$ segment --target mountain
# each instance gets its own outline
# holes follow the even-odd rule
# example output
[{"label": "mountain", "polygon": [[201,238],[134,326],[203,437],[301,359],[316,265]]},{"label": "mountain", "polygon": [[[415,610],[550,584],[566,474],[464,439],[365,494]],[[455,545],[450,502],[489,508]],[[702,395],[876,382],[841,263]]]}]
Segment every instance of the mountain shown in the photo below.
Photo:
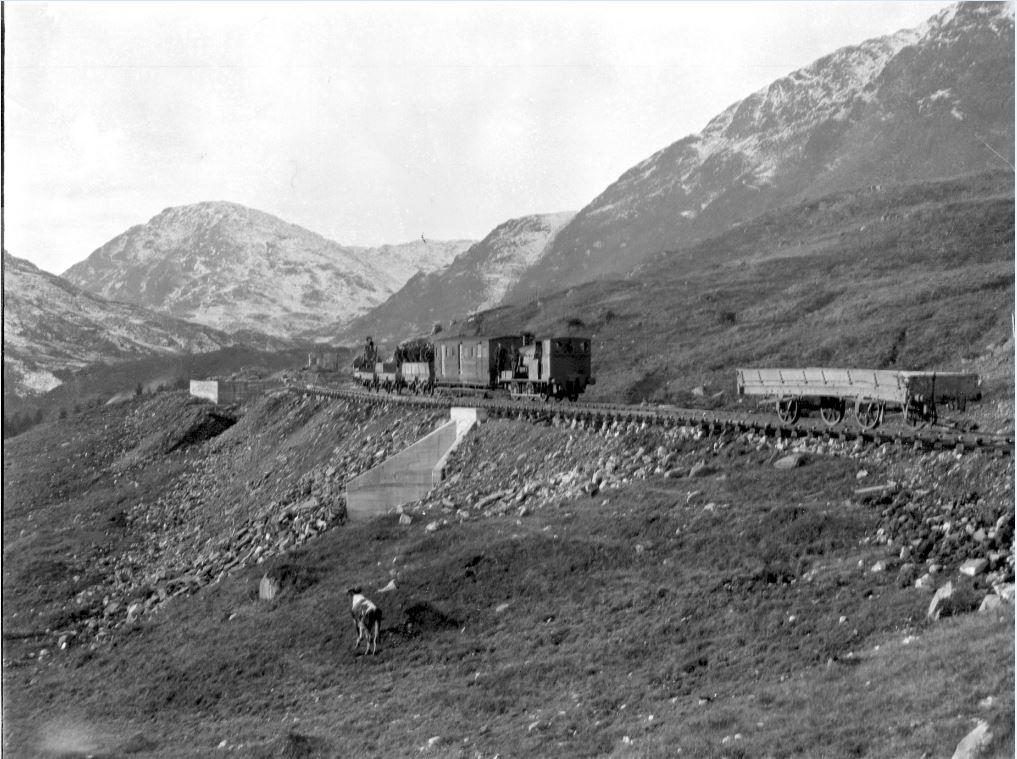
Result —
[{"label": "mountain", "polygon": [[135,226],[107,243],[63,274],[72,283],[108,298],[134,303],[230,332],[250,328],[283,338],[320,329],[325,324],[349,320],[382,302],[417,272],[442,267],[470,245],[470,241],[422,241],[373,248],[342,246],[315,233],[262,212],[229,202],[207,202],[166,209],[145,224]]},{"label": "mountain", "polygon": [[683,138],[630,169],[589,204],[558,234],[545,256],[509,292],[506,302],[521,302],[552,289],[624,273],[655,253],[707,238],[770,210],[841,190],[962,175],[1014,165],[1014,4],[965,2],[940,12],[922,27],[843,48],[730,106],[698,133]]},{"label": "mountain", "polygon": [[524,272],[538,260],[556,233],[574,216],[573,211],[551,214],[533,215],[509,220],[499,225],[483,239],[458,256],[444,269],[427,274],[419,273],[413,277],[396,293],[375,309],[353,321],[344,332],[348,339],[360,340],[365,334],[371,334],[377,341],[394,342],[416,335],[429,333],[435,324],[465,317],[472,313],[496,306]]},{"label": "mountain", "polygon": [[945,179],[842,191],[765,213],[714,237],[651,258],[629,277],[591,282],[518,304],[479,314],[458,328],[460,334],[507,334],[529,331],[539,334],[581,334],[591,337],[596,384],[586,395],[587,400],[653,401],[687,406],[733,399],[736,367],[816,366],[976,372],[982,377],[983,409],[1012,427],[1014,390],[1013,315],[1014,293],[1014,174],[1005,170]]},{"label": "mountain", "polygon": [[59,372],[101,362],[110,363],[150,356],[208,352],[235,345],[237,341],[228,334],[129,304],[111,301],[88,292],[3,251],[3,347],[4,393],[25,396],[43,393],[60,384]]}]

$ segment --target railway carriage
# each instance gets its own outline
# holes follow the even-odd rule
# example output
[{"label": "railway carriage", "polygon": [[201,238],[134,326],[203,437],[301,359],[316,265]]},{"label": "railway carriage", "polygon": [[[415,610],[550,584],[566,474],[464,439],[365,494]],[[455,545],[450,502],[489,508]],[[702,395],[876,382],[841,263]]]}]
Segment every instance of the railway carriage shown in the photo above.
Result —
[{"label": "railway carriage", "polygon": [[523,344],[523,336],[504,336],[500,337],[451,337],[434,340],[434,374],[436,387],[458,387],[482,389],[495,389],[500,386],[502,374],[508,369],[513,355],[517,355]]}]

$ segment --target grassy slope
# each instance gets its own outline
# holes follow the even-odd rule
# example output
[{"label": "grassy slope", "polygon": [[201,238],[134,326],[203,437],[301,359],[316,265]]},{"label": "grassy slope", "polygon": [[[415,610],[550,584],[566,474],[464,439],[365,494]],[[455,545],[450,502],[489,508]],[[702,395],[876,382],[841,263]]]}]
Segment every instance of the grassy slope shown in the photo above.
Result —
[{"label": "grassy slope", "polygon": [[[992,174],[939,182],[843,193],[761,217],[690,248],[663,254],[625,281],[588,284],[533,303],[483,314],[471,327],[477,332],[504,333],[526,328],[538,332],[580,332],[594,336],[596,396],[688,402],[687,391],[701,383],[732,392],[736,366],[852,366],[882,368],[967,370],[970,363],[1010,337],[1014,295],[1013,174]],[[991,378],[987,394],[994,399],[1013,397],[1012,360]]]},{"label": "grassy slope", "polygon": [[[652,478],[553,508],[471,522],[428,533],[422,519],[402,528],[392,516],[329,531],[284,558],[305,586],[268,604],[256,599],[263,566],[242,570],[122,631],[112,646],[37,655],[50,636],[6,639],[4,748],[12,756],[102,755],[209,756],[222,741],[234,756],[407,756],[432,742],[429,756],[674,756],[680,746],[683,756],[917,756],[946,754],[979,716],[991,721],[999,755],[1013,755],[1013,615],[972,615],[931,625],[923,620],[928,596],[896,585],[893,574],[867,571],[886,550],[861,541],[875,532],[880,511],[852,498],[859,463],[842,457],[816,457],[799,470],[775,470],[769,452],[741,446],[717,449],[710,439],[681,448],[688,461],[709,457],[717,475],[696,480]],[[102,444],[83,435],[56,456],[33,456],[31,493],[5,501],[5,633],[24,632],[35,608],[79,589],[58,559],[100,544],[119,550],[109,514],[170,485],[185,462],[213,454],[211,448],[164,455],[137,472],[115,468],[131,451],[91,461],[84,455]],[[356,657],[343,589],[356,582],[370,590],[386,611],[380,656]],[[320,458],[312,420],[264,419],[288,456],[290,475]],[[481,434],[469,459],[484,463],[518,451]],[[47,425],[14,442],[23,453],[48,446]],[[400,587],[391,594],[374,593],[393,575]],[[875,482],[887,473],[867,464]]]},{"label": "grassy slope", "polygon": [[[206,353],[148,358],[109,365],[105,364],[94,365],[78,371],[65,373],[61,378],[65,383],[42,396],[25,398],[9,395],[4,396],[5,414],[32,413],[41,408],[49,419],[54,419],[61,408],[70,412],[76,406],[82,406],[89,402],[104,401],[118,393],[133,391],[139,383],[150,393],[160,385],[171,386],[176,383],[213,376],[228,376],[236,372],[249,371],[265,374],[291,369],[297,369],[307,364],[308,351],[322,351],[322,347],[308,346],[284,351],[265,351],[249,348],[230,348]],[[345,352],[340,351],[343,362],[348,363]]]}]

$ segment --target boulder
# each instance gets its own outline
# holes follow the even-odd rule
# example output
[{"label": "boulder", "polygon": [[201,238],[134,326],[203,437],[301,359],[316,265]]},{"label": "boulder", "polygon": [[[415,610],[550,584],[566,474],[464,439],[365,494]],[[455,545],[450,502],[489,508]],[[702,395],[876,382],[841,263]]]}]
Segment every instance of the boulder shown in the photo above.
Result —
[{"label": "boulder", "polygon": [[266,574],[262,578],[259,585],[259,598],[262,600],[273,600],[278,594],[280,590],[280,586],[278,581]]},{"label": "boulder", "polygon": [[1013,583],[997,583],[993,585],[994,592],[1001,597],[1001,599],[1009,603],[1014,603],[1015,593],[1015,587]]},{"label": "boulder", "polygon": [[982,600],[983,595],[976,590],[970,582],[964,580],[957,582],[948,582],[937,591],[929,605],[928,617],[933,620],[948,616],[963,614],[977,610]]},{"label": "boulder", "polygon": [[716,469],[707,465],[706,463],[701,461],[696,464],[689,470],[689,478],[705,477],[715,473]]},{"label": "boulder", "polygon": [[918,567],[912,563],[904,563],[900,568],[898,572],[896,583],[898,587],[903,588],[914,585],[919,576]]},{"label": "boulder", "polygon": [[986,721],[977,719],[977,724],[958,744],[951,759],[976,759],[982,756],[992,739],[992,734]]},{"label": "boulder", "polygon": [[970,577],[974,577],[983,573],[986,569],[988,565],[988,561],[982,557],[977,559],[970,559],[966,561],[960,566],[959,571],[962,574]]},{"label": "boulder", "polygon": [[978,609],[979,613],[989,613],[997,610],[1002,606],[1003,602],[1001,598],[994,593],[989,593],[983,599]]},{"label": "boulder", "polygon": [[778,459],[774,464],[774,468],[784,470],[796,468],[805,464],[806,463],[805,456],[800,453],[794,453]]},{"label": "boulder", "polygon": [[410,525],[412,522],[412,518],[407,514],[404,513],[400,515],[398,522],[401,525]]},{"label": "boulder", "polygon": [[954,593],[954,588],[953,583],[948,581],[936,591],[930,603],[927,613],[927,617],[932,620],[938,620],[948,604]]}]

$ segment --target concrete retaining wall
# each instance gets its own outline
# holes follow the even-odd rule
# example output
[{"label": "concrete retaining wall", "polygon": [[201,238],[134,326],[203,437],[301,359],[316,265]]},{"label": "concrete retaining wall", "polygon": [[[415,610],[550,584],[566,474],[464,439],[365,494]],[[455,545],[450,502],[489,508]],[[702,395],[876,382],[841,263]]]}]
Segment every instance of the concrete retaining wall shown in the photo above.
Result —
[{"label": "concrete retaining wall", "polygon": [[385,513],[401,505],[418,500],[426,495],[434,485],[441,481],[443,467],[448,455],[465,435],[482,417],[482,412],[468,408],[452,408],[450,415],[450,421],[402,451],[393,455],[377,466],[352,479],[347,485],[347,515],[349,519],[366,518]]}]

